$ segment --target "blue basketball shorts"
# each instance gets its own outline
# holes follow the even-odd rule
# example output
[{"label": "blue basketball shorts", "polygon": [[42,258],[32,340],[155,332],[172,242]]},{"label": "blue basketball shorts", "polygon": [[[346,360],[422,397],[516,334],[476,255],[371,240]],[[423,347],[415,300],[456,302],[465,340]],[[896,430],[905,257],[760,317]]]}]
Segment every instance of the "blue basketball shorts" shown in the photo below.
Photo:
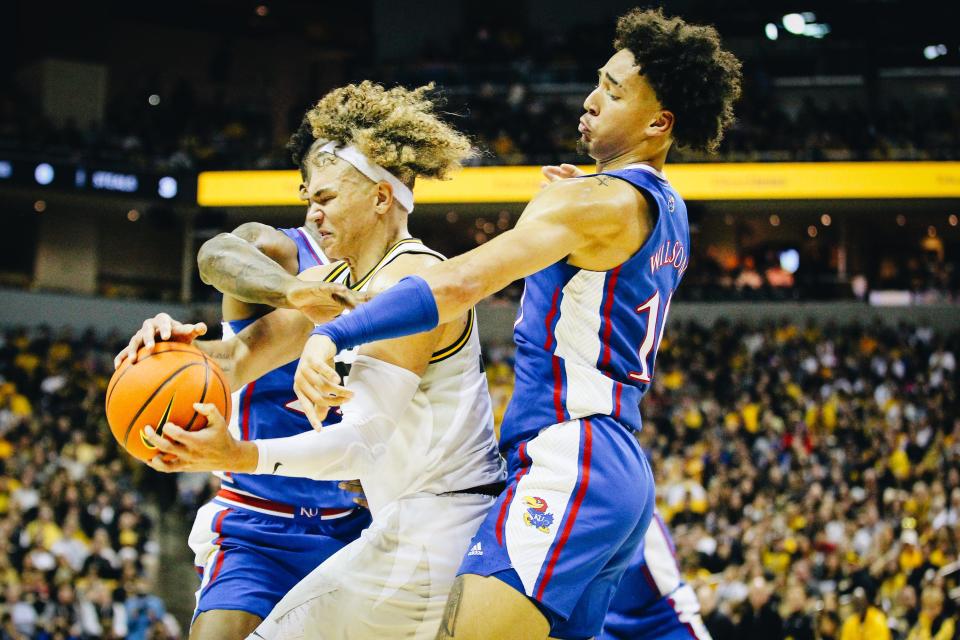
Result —
[{"label": "blue basketball shorts", "polygon": [[199,510],[190,537],[190,546],[195,554],[195,566],[202,582],[196,593],[197,605],[194,618],[203,612],[213,610],[242,610],[264,619],[281,598],[297,583],[325,560],[358,537],[370,522],[370,513],[365,509],[329,510],[305,509],[293,514],[273,514],[264,509],[258,511],[215,499]]},{"label": "blue basketball shorts", "polygon": [[495,577],[531,598],[551,623],[551,637],[566,639],[592,638],[600,633],[610,601],[651,520],[654,506],[654,480],[647,460],[632,432],[609,416],[594,416],[549,426],[506,452],[508,471],[507,488],[498,499],[473,540],[458,573]]},{"label": "blue basketball shorts", "polygon": [[[705,626],[699,613],[699,604],[692,588],[688,584],[683,584],[671,593],[656,600],[651,604],[640,609],[620,608],[613,607],[608,611],[602,632],[597,640],[711,640],[711,636]],[[616,600],[622,600],[620,592]]]}]

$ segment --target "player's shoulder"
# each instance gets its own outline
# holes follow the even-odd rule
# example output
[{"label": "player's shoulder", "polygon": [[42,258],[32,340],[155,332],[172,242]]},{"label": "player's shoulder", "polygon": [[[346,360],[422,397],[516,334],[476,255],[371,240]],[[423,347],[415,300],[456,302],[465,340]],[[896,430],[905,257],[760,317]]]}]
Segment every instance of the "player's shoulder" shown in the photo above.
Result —
[{"label": "player's shoulder", "polygon": [[625,205],[644,203],[644,199],[636,187],[629,182],[609,174],[597,174],[553,182],[548,185],[538,194],[537,199],[557,200],[569,207],[587,209],[611,207],[619,209]]},{"label": "player's shoulder", "polygon": [[378,270],[369,283],[367,290],[372,293],[378,293],[394,285],[405,277],[419,273],[443,260],[441,256],[431,251],[416,252],[410,251],[399,254],[388,263]]},{"label": "player's shoulder", "polygon": [[300,272],[297,277],[302,280],[311,281],[333,281],[337,275],[345,269],[345,263],[341,261],[315,266]]},{"label": "player's shoulder", "polygon": [[558,181],[548,185],[541,190],[528,207],[518,224],[536,221],[563,225],[585,236],[596,238],[605,238],[622,233],[624,222],[639,218],[643,218],[649,214],[649,205],[643,194],[628,182],[609,175],[596,175]]}]

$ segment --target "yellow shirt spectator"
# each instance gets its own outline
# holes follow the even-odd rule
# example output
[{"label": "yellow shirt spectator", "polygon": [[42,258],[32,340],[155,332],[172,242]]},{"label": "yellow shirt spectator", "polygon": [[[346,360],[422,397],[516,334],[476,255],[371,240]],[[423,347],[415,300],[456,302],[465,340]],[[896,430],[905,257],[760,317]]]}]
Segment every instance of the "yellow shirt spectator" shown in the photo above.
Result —
[{"label": "yellow shirt spectator", "polygon": [[910,473],[910,462],[905,450],[901,449],[898,449],[892,453],[889,459],[889,467],[894,476],[900,479],[906,479]]},{"label": "yellow shirt spectator", "polygon": [[14,365],[25,372],[32,375],[40,363],[40,359],[37,355],[27,352],[23,352],[14,357]]},{"label": "yellow shirt spectator", "polygon": [[823,406],[821,412],[821,417],[822,425],[826,430],[831,432],[835,429],[837,422],[838,401],[836,396],[834,394]]},{"label": "yellow shirt spectator", "polygon": [[54,543],[62,538],[62,532],[59,526],[52,522],[42,522],[35,520],[27,525],[26,531],[31,540],[39,540],[42,546],[46,549],[50,549]]},{"label": "yellow shirt spectator", "polygon": [[686,410],[683,415],[683,423],[687,428],[694,429],[700,429],[703,424],[703,416],[699,409],[695,406],[692,406]]},{"label": "yellow shirt spectator", "polygon": [[891,640],[890,630],[887,625],[887,619],[884,613],[877,608],[870,606],[861,620],[861,615],[855,613],[846,619],[841,630],[840,640]]},{"label": "yellow shirt spectator", "polygon": [[788,396],[794,400],[799,401],[802,399],[802,391],[800,386],[793,382],[789,382],[785,388],[785,392]]},{"label": "yellow shirt spectator", "polygon": [[666,388],[670,390],[676,390],[682,387],[684,380],[684,376],[681,371],[674,369],[661,376],[660,381],[664,386]]},{"label": "yellow shirt spectator", "polygon": [[14,391],[9,400],[9,409],[14,415],[22,417],[32,415],[33,412],[31,402],[23,395]]},{"label": "yellow shirt spectator", "polygon": [[943,611],[943,603],[944,597],[942,589],[932,586],[928,586],[923,591],[921,597],[921,608],[916,625],[908,633],[907,640],[953,640],[956,630],[956,621],[951,617],[941,615]]},{"label": "yellow shirt spectator", "polygon": [[918,621],[907,637],[907,640],[953,640],[956,629],[956,622],[951,618],[944,619],[935,634],[932,632],[932,621],[928,619],[921,613]]},{"label": "yellow shirt spectator", "polygon": [[759,426],[760,405],[756,403],[751,402],[744,405],[741,412],[742,414],[744,428],[750,433],[757,433]]},{"label": "yellow shirt spectator", "polygon": [[901,551],[899,558],[899,563],[901,570],[908,573],[919,566],[923,563],[923,555],[920,549],[916,547],[907,547]]}]

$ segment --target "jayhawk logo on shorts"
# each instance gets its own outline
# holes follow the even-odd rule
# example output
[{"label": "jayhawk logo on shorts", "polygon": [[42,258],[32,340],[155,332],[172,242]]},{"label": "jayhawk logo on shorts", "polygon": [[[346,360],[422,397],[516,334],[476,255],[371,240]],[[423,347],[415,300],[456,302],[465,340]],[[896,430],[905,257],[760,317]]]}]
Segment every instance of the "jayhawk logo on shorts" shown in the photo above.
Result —
[{"label": "jayhawk logo on shorts", "polygon": [[554,520],[554,515],[547,512],[548,506],[546,501],[541,498],[533,496],[526,496],[522,499],[528,507],[523,515],[524,522],[529,526],[533,527],[544,533],[549,533]]}]

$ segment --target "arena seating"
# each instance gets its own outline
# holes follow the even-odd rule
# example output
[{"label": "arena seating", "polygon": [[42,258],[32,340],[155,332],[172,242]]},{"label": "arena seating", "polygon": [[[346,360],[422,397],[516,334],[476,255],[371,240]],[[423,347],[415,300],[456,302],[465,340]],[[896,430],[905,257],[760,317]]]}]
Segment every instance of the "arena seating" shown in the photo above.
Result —
[{"label": "arena seating", "polygon": [[[839,628],[850,615],[849,599],[858,586],[885,617],[895,639],[906,638],[916,623],[921,601],[942,600],[941,616],[955,616],[960,564],[960,421],[957,417],[957,361],[960,332],[941,333],[922,326],[798,325],[785,321],[757,326],[670,324],[661,345],[653,387],[641,403],[645,426],[639,437],[654,466],[659,507],[674,534],[677,555],[687,579],[698,589],[706,620],[716,640],[731,638],[782,638],[805,625],[829,638],[840,638]],[[489,345],[486,350],[488,378],[499,422],[512,391],[512,345]]]},{"label": "arena seating", "polygon": [[[103,394],[112,369],[112,357],[120,346],[89,331],[81,335],[42,328],[34,330],[5,330],[0,333],[0,579],[5,593],[0,609],[0,638],[171,639],[180,637],[180,629],[161,599],[151,593],[160,558],[154,516],[148,514],[142,499],[143,481],[154,474],[119,451],[103,419]],[[149,504],[155,505],[155,492]]]}]

